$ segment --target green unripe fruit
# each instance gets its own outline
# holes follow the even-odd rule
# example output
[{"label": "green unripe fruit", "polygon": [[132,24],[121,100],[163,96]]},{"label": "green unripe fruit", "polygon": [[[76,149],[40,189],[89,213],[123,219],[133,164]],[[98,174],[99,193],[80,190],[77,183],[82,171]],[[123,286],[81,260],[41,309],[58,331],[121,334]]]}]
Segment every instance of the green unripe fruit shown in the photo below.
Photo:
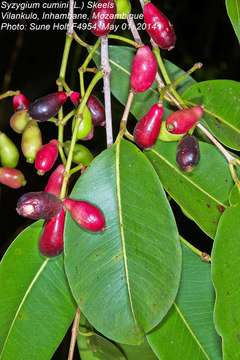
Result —
[{"label": "green unripe fruit", "polygon": [[[80,144],[75,144],[73,155],[73,162],[77,164],[81,164],[85,166],[88,166],[91,162],[93,160],[93,156],[89,149],[84,146]],[[69,154],[70,146],[71,142],[70,141],[66,141],[64,144],[64,150],[67,156]]]},{"label": "green unripe fruit", "polygon": [[3,167],[15,168],[17,166],[19,159],[19,152],[16,146],[15,145],[4,133],[0,132],[0,154],[1,162]]},{"label": "green unripe fruit", "polygon": [[22,140],[21,145],[22,151],[24,155],[26,158],[27,162],[32,163],[34,163],[35,158],[38,151],[41,148],[42,144],[42,138],[40,130],[36,121],[35,120],[31,120],[27,125],[22,135]]},{"label": "green unripe fruit", "polygon": [[[93,124],[92,121],[92,116],[90,111],[86,105],[83,110],[82,119],[79,126],[77,134],[77,139],[79,140],[83,139],[88,136],[92,129]],[[75,121],[73,121],[72,132],[74,129]]]},{"label": "green unripe fruit", "polygon": [[180,140],[183,136],[184,135],[178,135],[169,133],[166,127],[166,122],[164,121],[163,120],[159,136],[158,139],[164,142],[176,142]]},{"label": "green unripe fruit", "polygon": [[27,125],[30,119],[28,114],[27,110],[19,110],[14,113],[10,119],[10,125],[13,130],[17,133],[19,134],[23,133],[23,132]]},{"label": "green unripe fruit", "polygon": [[127,17],[131,12],[131,4],[129,0],[115,0],[116,6],[117,6],[117,10],[116,19],[121,19],[123,20],[127,18]]}]

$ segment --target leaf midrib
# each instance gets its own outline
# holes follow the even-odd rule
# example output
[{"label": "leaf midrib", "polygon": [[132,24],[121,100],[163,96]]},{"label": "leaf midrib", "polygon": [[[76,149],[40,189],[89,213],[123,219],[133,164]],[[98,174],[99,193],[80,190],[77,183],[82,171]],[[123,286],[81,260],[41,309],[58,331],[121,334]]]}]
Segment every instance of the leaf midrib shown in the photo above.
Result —
[{"label": "leaf midrib", "polygon": [[165,158],[159,153],[155,150],[153,149],[149,150],[154,153],[154,154],[160,158],[170,167],[183,178],[185,179],[201,192],[218,204],[226,208],[227,206],[207,192],[202,188],[195,183],[188,177],[186,176],[182,173],[175,167]]},{"label": "leaf midrib", "polygon": [[174,302],[174,306],[176,310],[177,314],[178,313],[184,324],[192,336],[195,341],[206,358],[207,360],[211,360],[210,358],[204,349],[197,336],[193,330],[190,326],[188,322],[185,318],[183,313],[181,311],[176,302]]},{"label": "leaf midrib", "polygon": [[137,324],[137,322],[134,310],[133,305],[131,290],[129,278],[129,274],[128,267],[126,249],[125,239],[124,228],[122,213],[121,195],[120,184],[120,147],[121,141],[119,141],[116,145],[116,181],[117,199],[118,209],[119,219],[120,235],[122,250],[124,263],[125,275],[127,287],[127,292],[128,294],[131,311],[135,324]]},{"label": "leaf midrib", "polygon": [[43,263],[37,272],[33,279],[29,285],[27,290],[20,304],[17,309],[16,313],[13,319],[7,335],[3,345],[2,350],[0,355],[0,359],[1,359],[3,355],[8,342],[9,337],[11,334],[11,332],[16,321],[20,311],[24,304],[26,299],[30,293],[34,285],[39,277],[46,266],[49,260],[49,258],[47,258]]}]

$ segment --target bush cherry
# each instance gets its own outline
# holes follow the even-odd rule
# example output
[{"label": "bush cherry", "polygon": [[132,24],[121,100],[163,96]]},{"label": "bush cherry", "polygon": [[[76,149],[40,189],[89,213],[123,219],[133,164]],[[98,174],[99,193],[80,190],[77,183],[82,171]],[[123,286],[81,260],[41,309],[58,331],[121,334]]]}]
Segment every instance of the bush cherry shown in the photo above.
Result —
[{"label": "bush cherry", "polygon": [[143,46],[137,50],[137,52],[133,59],[131,72],[130,79],[131,89],[137,93],[144,92],[149,89],[152,85],[156,77],[158,65],[157,66],[157,61],[154,55],[151,50],[148,46]]},{"label": "bush cherry", "polygon": [[171,50],[175,45],[176,40],[176,36],[173,28],[170,22],[166,16],[154,5],[150,2],[144,5],[144,19],[146,26],[146,30],[150,36],[158,46],[162,49]]},{"label": "bush cherry", "polygon": [[176,111],[167,117],[166,122],[166,126],[168,131],[173,134],[184,134],[188,132],[191,128],[193,128],[201,118],[203,114],[203,107],[201,106],[194,106],[194,107]]},{"label": "bush cherry", "polygon": [[48,220],[59,213],[62,209],[63,205],[61,200],[54,195],[48,192],[41,191],[39,192],[30,192],[25,194],[21,196],[17,203],[17,209],[18,214],[24,217],[36,220],[39,219],[43,219]]},{"label": "bush cherry", "polygon": [[29,100],[24,94],[20,93],[20,94],[13,96],[13,107],[15,112],[21,110],[29,109],[28,108],[30,104],[30,102]]},{"label": "bush cherry", "polygon": [[90,231],[95,232],[103,231],[105,228],[105,219],[104,215],[101,210],[97,207],[88,202],[80,200],[75,200],[67,198],[64,200],[64,204],[66,208],[70,213],[72,217],[82,228]]},{"label": "bush cherry", "polygon": [[37,153],[41,147],[42,145],[42,139],[41,132],[36,121],[35,120],[31,120],[27,125],[22,135],[21,148],[23,153],[26,158],[27,162],[32,163],[34,163],[35,158]]},{"label": "bush cherry", "polygon": [[47,144],[43,145],[38,151],[36,155],[35,162],[35,167],[38,171],[38,175],[43,175],[51,169],[56,161],[58,156],[58,141],[56,140],[52,140]]},{"label": "bush cherry", "polygon": [[64,245],[63,237],[65,218],[65,211],[63,208],[57,215],[53,217],[44,224],[43,231],[40,237],[39,242],[39,249],[42,255],[49,257],[53,257],[59,255],[63,250],[63,243]]},{"label": "bush cherry", "polygon": [[164,110],[162,104],[158,103],[153,105],[150,109],[138,123],[136,124],[133,135],[134,135],[134,139],[136,143],[140,148],[145,149],[152,147],[154,145],[158,138],[162,122],[162,118]]},{"label": "bush cherry", "polygon": [[180,169],[186,172],[190,172],[192,171],[194,166],[195,166],[199,163],[200,157],[200,153],[198,141],[195,136],[187,135],[182,138],[177,147],[177,152],[176,159],[178,166],[179,164]]},{"label": "bush cherry", "polygon": [[1,164],[5,167],[15,168],[17,166],[19,159],[19,152],[16,146],[12,141],[5,133],[1,132],[0,133],[0,154]]},{"label": "bush cherry", "polygon": [[21,171],[16,169],[4,167],[1,167],[0,170],[0,183],[9,187],[13,189],[17,189],[21,187],[26,185],[26,181],[24,176]]},{"label": "bush cherry", "polygon": [[93,8],[90,17],[89,26],[90,24],[91,31],[94,35],[99,36],[104,36],[108,34],[111,30],[111,26],[114,22],[116,13],[116,5],[114,0],[98,0],[96,4]]},{"label": "bush cherry", "polygon": [[28,113],[27,109],[23,109],[25,110],[20,110],[16,111],[11,117],[10,120],[10,125],[11,127],[16,133],[21,134],[22,134],[28,123],[30,119]]},{"label": "bush cherry", "polygon": [[37,99],[32,103],[30,104],[29,109],[29,114],[32,119],[42,122],[47,121],[52,117],[55,116],[58,112],[61,106],[66,102],[67,98],[68,97],[66,93],[62,91],[58,92],[52,93]]},{"label": "bush cherry", "polygon": [[56,196],[59,196],[60,194],[64,176],[64,172],[65,170],[64,165],[60,164],[51,174],[49,178],[46,186],[44,190],[46,192],[48,192]]}]

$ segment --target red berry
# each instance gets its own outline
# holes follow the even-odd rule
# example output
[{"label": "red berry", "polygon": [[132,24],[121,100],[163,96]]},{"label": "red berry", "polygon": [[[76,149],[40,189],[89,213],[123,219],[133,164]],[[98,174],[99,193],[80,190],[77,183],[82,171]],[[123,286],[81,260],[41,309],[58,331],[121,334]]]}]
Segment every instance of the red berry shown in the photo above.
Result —
[{"label": "red berry", "polygon": [[150,36],[159,47],[163,49],[170,50],[175,46],[176,38],[175,32],[170,22],[166,16],[156,7],[152,3],[148,2],[144,7],[144,19],[146,26],[146,30]]},{"label": "red berry", "polygon": [[57,215],[61,211],[63,206],[62,201],[52,194],[47,192],[42,191],[40,192],[31,192],[27,193],[20,197],[18,201],[16,209],[19,215],[35,220],[39,219],[43,219],[48,220]]},{"label": "red berry", "polygon": [[73,91],[70,96],[70,100],[71,100],[75,107],[77,107],[81,98],[80,93],[75,91]]},{"label": "red berry", "polygon": [[166,118],[166,126],[168,131],[173,134],[184,134],[188,132],[193,126],[195,126],[202,116],[203,114],[203,107],[201,106],[197,106],[190,108],[176,111]]},{"label": "red berry", "polygon": [[164,110],[162,104],[157,103],[153,105],[145,116],[136,124],[133,135],[134,135],[134,139],[136,143],[140,148],[145,149],[152,147],[156,142],[157,141],[161,126],[162,122],[162,118]]},{"label": "red berry", "polygon": [[44,225],[43,231],[40,237],[39,244],[39,249],[41,253],[45,256],[51,257],[59,255],[63,250],[63,237],[65,218],[65,212],[63,208],[58,214],[46,222]]},{"label": "red berry", "polygon": [[155,79],[157,73],[158,65],[155,57],[151,50],[148,46],[143,46],[137,50],[137,52],[133,59],[130,80],[132,90],[137,93],[145,91],[151,87]]},{"label": "red berry", "polygon": [[26,181],[24,176],[22,172],[19,170],[11,168],[5,167],[1,167],[0,170],[0,183],[14,189],[17,189],[21,187],[26,185]]},{"label": "red berry", "polygon": [[23,110],[28,109],[30,103],[29,99],[23,94],[21,93],[19,94],[14,96],[13,99],[13,105],[14,111]]},{"label": "red berry", "polygon": [[[104,107],[102,103],[96,96],[92,95],[88,98],[87,105],[91,113],[94,126],[104,126],[105,124],[105,111]],[[78,106],[79,102],[81,97],[79,92],[72,92],[72,94],[70,96],[71,101],[72,101],[75,106]]]},{"label": "red berry", "polygon": [[99,36],[103,36],[107,35],[110,31],[111,30],[111,26],[114,22],[116,14],[116,8],[115,1],[113,0],[98,0],[92,10],[89,23],[91,28],[91,31],[94,35]]},{"label": "red berry", "polygon": [[57,92],[50,94],[49,94],[36,100],[32,103],[30,104],[29,109],[29,115],[34,119],[41,122],[49,120],[49,119],[57,114],[61,106],[66,102],[67,98],[68,97],[66,93],[62,91],[58,92]]},{"label": "red berry", "polygon": [[79,200],[73,200],[68,198],[64,200],[64,204],[67,209],[70,213],[73,219],[83,228],[90,231],[94,232],[103,231],[105,228],[105,219],[104,215],[100,209],[93,205],[88,202]]},{"label": "red berry", "polygon": [[197,165],[199,163],[200,157],[200,153],[198,141],[194,136],[187,135],[183,137],[183,138],[179,143],[177,149],[176,161],[182,171],[188,172],[192,171],[193,167]]},{"label": "red berry", "polygon": [[35,162],[35,167],[38,171],[39,176],[40,175],[44,175],[44,173],[50,171],[58,157],[58,141],[56,140],[52,140],[47,144],[43,145],[37,153],[36,155]]},{"label": "red berry", "polygon": [[64,167],[61,163],[52,173],[49,178],[48,182],[44,190],[44,191],[52,194],[56,196],[59,196],[60,194],[63,181],[65,168]]}]

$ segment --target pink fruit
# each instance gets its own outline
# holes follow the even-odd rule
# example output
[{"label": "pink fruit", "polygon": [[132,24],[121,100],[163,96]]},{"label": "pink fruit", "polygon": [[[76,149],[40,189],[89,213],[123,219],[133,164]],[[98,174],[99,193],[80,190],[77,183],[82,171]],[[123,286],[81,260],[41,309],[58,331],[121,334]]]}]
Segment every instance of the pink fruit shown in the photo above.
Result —
[{"label": "pink fruit", "polygon": [[170,50],[175,46],[176,36],[173,28],[170,22],[166,16],[156,7],[150,2],[144,5],[144,19],[146,26],[146,30],[150,36],[159,47],[163,49]]},{"label": "pink fruit", "polygon": [[52,257],[59,255],[63,250],[63,237],[65,218],[65,212],[63,208],[56,216],[47,221],[44,225],[43,231],[40,237],[39,244],[39,249],[41,253],[45,256]]},{"label": "pink fruit", "polygon": [[12,168],[5,167],[1,167],[0,170],[0,183],[14,189],[17,189],[21,187],[26,185],[26,181],[24,176],[22,172],[19,170]]},{"label": "pink fruit", "polygon": [[116,8],[115,1],[113,0],[98,0],[94,5],[90,17],[89,25],[90,23],[91,31],[92,33],[97,36],[104,36],[108,34],[111,30],[111,26],[114,22],[116,13]]},{"label": "pink fruit", "polygon": [[48,182],[44,190],[44,191],[52,194],[58,197],[60,194],[63,181],[65,168],[64,167],[61,163],[52,173],[49,178]]},{"label": "pink fruit", "polygon": [[36,220],[39,219],[43,219],[48,220],[57,215],[61,211],[63,206],[62,201],[52,194],[47,192],[42,191],[40,192],[30,192],[25,194],[21,196],[17,203],[17,207],[16,209],[18,214],[25,217]]},{"label": "pink fruit", "polygon": [[14,96],[13,99],[13,105],[14,111],[23,110],[28,109],[30,103],[29,99],[23,94],[21,93],[19,94]]},{"label": "pink fruit", "polygon": [[35,167],[38,171],[39,176],[40,175],[44,175],[44,173],[50,171],[58,157],[58,141],[56,140],[52,140],[47,144],[43,145],[37,153],[36,155],[35,162]]},{"label": "pink fruit", "polygon": [[57,114],[61,106],[66,102],[67,98],[68,97],[66,93],[62,91],[58,92],[57,92],[50,94],[49,94],[36,100],[32,103],[30,104],[29,109],[29,114],[33,119],[41,122],[49,120],[49,119]]},{"label": "pink fruit", "polygon": [[133,135],[134,135],[134,139],[136,143],[140,148],[145,149],[152,147],[155,143],[157,141],[161,126],[162,122],[162,118],[164,110],[162,104],[157,103],[159,104],[154,104],[143,118],[136,124]]},{"label": "pink fruit", "polygon": [[201,118],[203,114],[203,107],[201,106],[194,106],[194,107],[177,111],[168,116],[166,120],[166,126],[168,131],[173,134],[184,134],[188,132],[191,128],[197,124],[197,123]]},{"label": "pink fruit", "polygon": [[94,232],[103,231],[105,228],[105,219],[104,215],[101,210],[97,207],[88,202],[79,200],[74,200],[68,198],[64,200],[64,204],[66,208],[70,213],[73,219],[84,229]]},{"label": "pink fruit", "polygon": [[143,46],[137,50],[137,52],[133,59],[130,80],[132,90],[137,93],[145,91],[151,87],[155,79],[157,72],[158,65],[155,57],[151,50],[148,46]]}]

